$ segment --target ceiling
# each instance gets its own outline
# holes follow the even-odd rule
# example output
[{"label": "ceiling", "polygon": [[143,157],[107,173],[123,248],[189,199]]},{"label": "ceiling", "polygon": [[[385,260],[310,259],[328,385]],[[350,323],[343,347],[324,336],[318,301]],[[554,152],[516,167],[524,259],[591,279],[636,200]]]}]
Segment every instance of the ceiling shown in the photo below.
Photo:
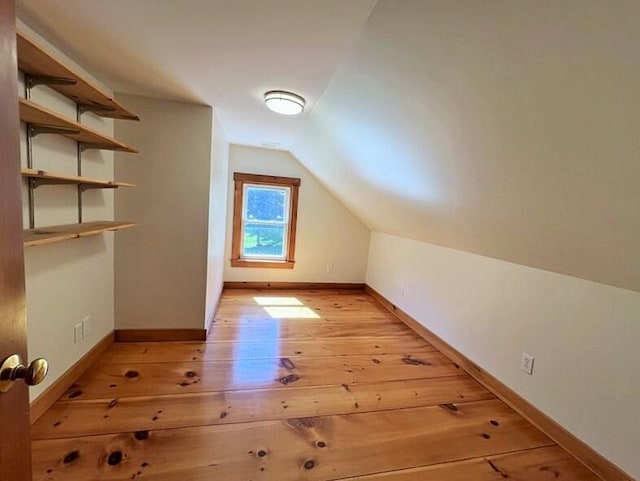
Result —
[{"label": "ceiling", "polygon": [[[581,0],[195,0],[170,1],[150,0],[21,0],[18,13],[25,22],[118,91],[213,104],[232,142],[251,145],[273,142],[290,151],[372,229],[617,286],[640,291],[640,134],[640,55],[640,2]],[[291,89],[310,100],[308,112],[297,118],[281,118],[263,108],[260,95],[272,88]]]},{"label": "ceiling", "polygon": [[640,291],[640,27],[640,2],[606,2],[599,0],[379,0],[350,55],[342,63],[290,151],[362,219],[375,230]]},{"label": "ceiling", "polygon": [[[18,16],[28,25],[114,90],[120,92],[213,105],[231,142],[259,146],[266,142],[279,144],[279,148],[288,149],[334,72],[357,38],[376,0],[69,0],[55,2],[50,0],[20,0],[18,4]],[[263,93],[273,89],[289,90],[304,96],[308,103],[307,113],[297,117],[283,117],[268,111],[262,101]]]}]

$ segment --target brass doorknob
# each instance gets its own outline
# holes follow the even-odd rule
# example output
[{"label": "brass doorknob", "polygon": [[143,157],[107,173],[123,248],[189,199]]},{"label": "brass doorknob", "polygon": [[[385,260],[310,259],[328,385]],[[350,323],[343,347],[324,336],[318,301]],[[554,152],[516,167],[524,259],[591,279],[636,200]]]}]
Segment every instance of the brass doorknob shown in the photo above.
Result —
[{"label": "brass doorknob", "polygon": [[42,382],[46,376],[48,371],[48,360],[41,358],[36,359],[27,366],[23,365],[19,355],[12,355],[5,359],[0,366],[0,392],[7,392],[13,385],[16,380],[23,379],[26,384],[30,386],[36,385]]}]

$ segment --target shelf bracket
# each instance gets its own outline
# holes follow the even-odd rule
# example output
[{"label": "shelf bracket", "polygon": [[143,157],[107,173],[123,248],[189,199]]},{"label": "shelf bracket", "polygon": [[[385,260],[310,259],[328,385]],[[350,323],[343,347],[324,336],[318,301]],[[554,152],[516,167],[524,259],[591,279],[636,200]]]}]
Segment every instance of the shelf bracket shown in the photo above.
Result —
[{"label": "shelf bracket", "polygon": [[33,177],[29,179],[32,183],[34,189],[42,186],[49,185],[72,185],[75,183],[63,180],[49,179]]},{"label": "shelf bracket", "polygon": [[28,88],[32,88],[38,85],[76,85],[77,81],[76,79],[61,77],[46,76],[32,75],[26,75],[25,77],[26,83]]},{"label": "shelf bracket", "polygon": [[28,132],[31,137],[34,137],[40,134],[49,134],[72,135],[76,135],[81,132],[77,129],[57,126],[45,125],[40,125],[28,124]]},{"label": "shelf bracket", "polygon": [[63,183],[61,182],[57,182],[52,180],[36,178],[30,178],[31,185],[32,185],[34,190],[41,186],[46,185],[59,185]]},{"label": "shelf bracket", "polygon": [[113,189],[118,188],[118,185],[114,183],[107,183],[98,185],[94,184],[85,184],[81,182],[80,183],[64,180],[49,179],[37,177],[27,177],[28,181],[33,189],[43,186],[48,185],[71,185],[76,184],[82,192],[92,189]]}]

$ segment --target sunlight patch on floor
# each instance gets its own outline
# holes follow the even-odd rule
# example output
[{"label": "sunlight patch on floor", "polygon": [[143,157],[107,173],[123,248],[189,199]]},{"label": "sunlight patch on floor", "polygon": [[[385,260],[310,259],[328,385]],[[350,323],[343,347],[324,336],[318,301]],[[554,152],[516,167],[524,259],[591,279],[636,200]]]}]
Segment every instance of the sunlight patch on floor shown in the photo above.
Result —
[{"label": "sunlight patch on floor", "polygon": [[305,306],[297,297],[283,297],[261,296],[253,297],[254,301],[264,309],[271,318],[278,319],[316,319],[321,318],[313,310]]},{"label": "sunlight patch on floor", "polygon": [[266,297],[262,296],[260,297],[253,297],[254,301],[261,306],[303,306],[304,304],[298,299],[294,297]]}]

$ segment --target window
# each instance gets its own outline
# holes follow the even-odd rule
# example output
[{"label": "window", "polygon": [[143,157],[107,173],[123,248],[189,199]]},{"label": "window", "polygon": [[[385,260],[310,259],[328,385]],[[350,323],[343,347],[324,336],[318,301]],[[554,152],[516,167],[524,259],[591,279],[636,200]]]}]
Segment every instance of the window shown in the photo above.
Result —
[{"label": "window", "polygon": [[294,268],[295,240],[297,217],[298,194],[300,178],[292,178],[240,173],[234,173],[235,187],[231,266],[239,267]]}]

